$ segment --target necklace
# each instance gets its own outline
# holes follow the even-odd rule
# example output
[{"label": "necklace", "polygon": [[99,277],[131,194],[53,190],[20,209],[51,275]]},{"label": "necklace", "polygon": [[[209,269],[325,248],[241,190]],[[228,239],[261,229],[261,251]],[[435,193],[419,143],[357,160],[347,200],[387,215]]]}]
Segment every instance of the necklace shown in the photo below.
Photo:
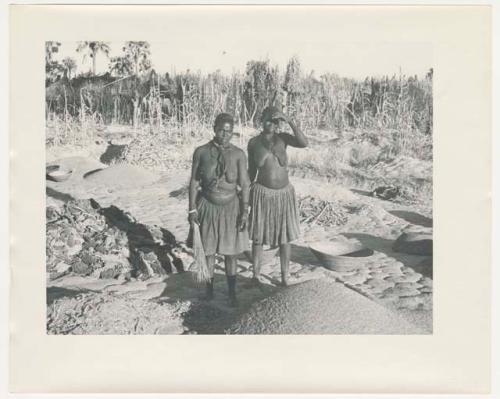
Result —
[{"label": "necklace", "polygon": [[215,173],[216,177],[211,180],[209,184],[209,188],[216,191],[218,188],[220,180],[224,177],[226,170],[226,162],[225,158],[224,153],[229,147],[224,147],[218,144],[212,139],[210,149],[210,154],[212,158],[216,160],[216,164]]}]

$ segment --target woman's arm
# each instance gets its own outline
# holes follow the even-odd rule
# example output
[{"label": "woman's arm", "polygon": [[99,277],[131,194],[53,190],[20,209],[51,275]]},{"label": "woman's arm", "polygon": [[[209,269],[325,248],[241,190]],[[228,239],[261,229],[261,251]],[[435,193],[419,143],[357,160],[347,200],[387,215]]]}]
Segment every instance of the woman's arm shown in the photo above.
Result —
[{"label": "woman's arm", "polygon": [[247,162],[245,154],[242,150],[238,159],[238,183],[241,188],[241,203],[239,219],[239,228],[241,232],[246,228],[248,217],[249,194],[250,190],[250,182],[249,177],[247,171]]},{"label": "woman's arm", "polygon": [[285,142],[288,145],[299,148],[304,148],[308,146],[308,139],[302,131],[299,126],[298,126],[287,116],[280,112],[280,118],[289,124],[293,132],[293,135],[288,134],[284,133],[281,133],[280,136]]},{"label": "woman's arm", "polygon": [[253,139],[251,139],[248,144],[247,148],[248,156],[248,171],[249,181],[252,182],[255,180],[257,173],[257,166],[255,165],[253,154]]},{"label": "woman's arm", "polygon": [[193,156],[192,165],[191,175],[189,185],[189,214],[188,218],[190,222],[196,221],[198,219],[191,215],[196,215],[196,205],[198,193],[199,185],[198,174],[198,170],[200,159],[200,148],[197,148],[194,152]]}]

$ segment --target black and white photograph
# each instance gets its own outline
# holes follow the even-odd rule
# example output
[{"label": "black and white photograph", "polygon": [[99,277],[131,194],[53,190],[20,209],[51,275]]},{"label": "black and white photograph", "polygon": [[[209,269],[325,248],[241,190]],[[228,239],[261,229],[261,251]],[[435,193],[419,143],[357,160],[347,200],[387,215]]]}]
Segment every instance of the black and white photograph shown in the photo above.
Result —
[{"label": "black and white photograph", "polygon": [[51,335],[254,334],[328,334],[414,335],[433,334],[433,49],[429,43],[356,41],[325,35],[321,25],[306,38],[293,23],[268,19],[265,12],[255,29],[230,22],[218,28],[215,16],[195,26],[178,25],[178,35],[146,41],[131,36],[128,41],[110,41],[96,36],[96,41],[67,41],[64,36],[45,42],[46,254],[46,333]]}]

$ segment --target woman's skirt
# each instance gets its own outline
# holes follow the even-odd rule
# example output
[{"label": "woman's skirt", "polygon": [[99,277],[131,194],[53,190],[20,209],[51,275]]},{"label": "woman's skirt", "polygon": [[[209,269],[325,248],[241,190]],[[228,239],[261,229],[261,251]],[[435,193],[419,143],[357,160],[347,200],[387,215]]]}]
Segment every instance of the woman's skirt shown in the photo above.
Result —
[{"label": "woman's skirt", "polygon": [[[249,249],[249,240],[247,230],[239,231],[238,226],[238,219],[240,211],[240,204],[238,196],[226,204],[222,205],[213,204],[201,195],[197,204],[198,218],[201,237],[203,245],[204,251],[207,256],[216,254],[225,255],[237,255]],[[192,232],[190,230],[188,241],[189,245],[192,241]]]},{"label": "woman's skirt", "polygon": [[294,187],[290,184],[281,189],[271,189],[256,183],[252,186],[250,203],[251,205],[251,211],[249,219],[249,227],[250,239],[256,244],[267,245],[274,247],[284,243],[288,243],[298,238],[300,234],[299,219],[299,214]]}]

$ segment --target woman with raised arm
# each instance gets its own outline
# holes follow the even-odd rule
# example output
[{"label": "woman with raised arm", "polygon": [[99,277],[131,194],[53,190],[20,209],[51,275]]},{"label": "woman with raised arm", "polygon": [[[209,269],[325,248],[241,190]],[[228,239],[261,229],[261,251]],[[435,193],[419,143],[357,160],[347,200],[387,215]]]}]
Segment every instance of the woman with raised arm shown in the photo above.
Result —
[{"label": "woman with raised arm", "polygon": [[[288,174],[288,162],[286,150],[288,146],[303,148],[308,145],[308,140],[299,127],[278,109],[274,107],[267,107],[263,112],[261,118],[263,129],[259,135],[251,139],[248,144],[249,170],[249,176],[252,183],[250,203],[251,207],[249,222],[249,231],[252,242],[253,274],[253,282],[260,282],[260,271],[263,245],[280,248],[281,277],[283,287],[288,285],[290,254],[290,242],[298,238],[300,232],[298,207],[294,187],[290,184]],[[287,122],[294,134],[279,132],[280,121]]]}]

